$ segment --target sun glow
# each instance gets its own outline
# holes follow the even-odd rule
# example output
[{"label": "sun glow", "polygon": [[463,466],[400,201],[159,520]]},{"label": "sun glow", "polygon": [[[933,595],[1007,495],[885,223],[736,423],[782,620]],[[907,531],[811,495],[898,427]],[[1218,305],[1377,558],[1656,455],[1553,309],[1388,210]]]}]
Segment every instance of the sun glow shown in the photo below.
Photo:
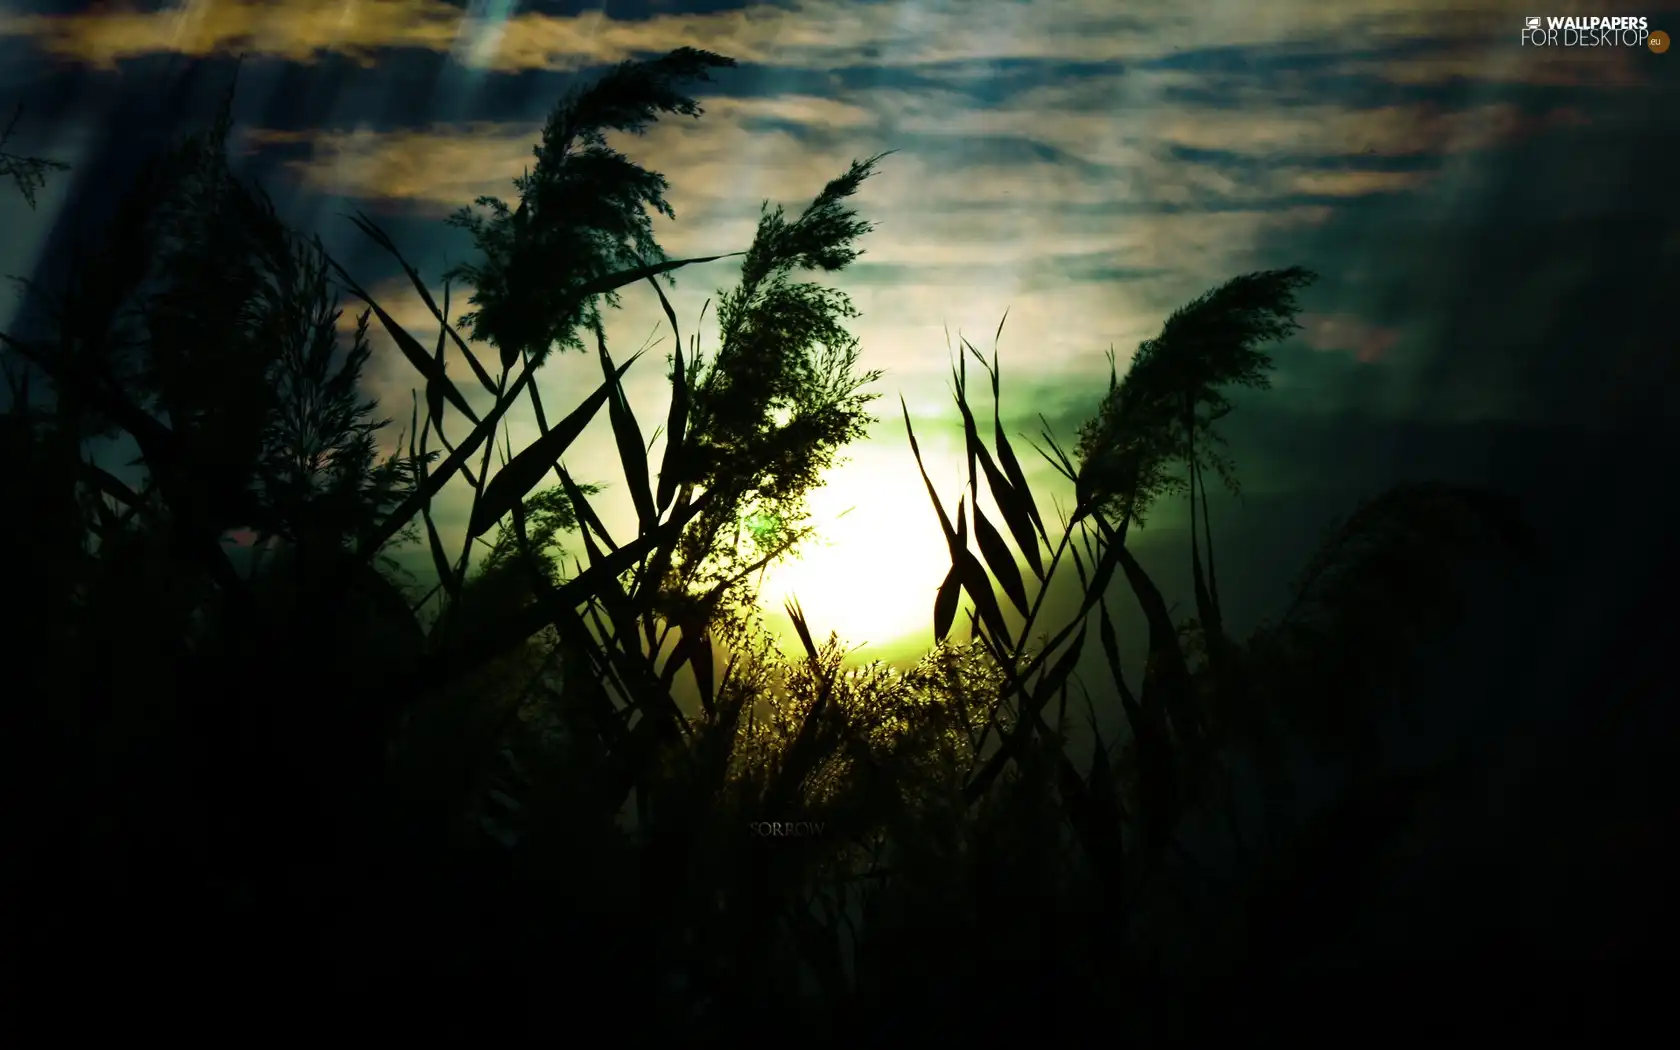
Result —
[{"label": "sun glow", "polygon": [[849,450],[851,461],[831,470],[823,487],[809,496],[816,534],[796,557],[771,568],[764,577],[759,600],[777,623],[782,623],[784,602],[796,596],[819,642],[835,631],[849,649],[865,644],[871,651],[900,646],[920,635],[931,635],[934,595],[949,569],[949,554],[922,482],[907,448],[884,441],[861,444]]}]

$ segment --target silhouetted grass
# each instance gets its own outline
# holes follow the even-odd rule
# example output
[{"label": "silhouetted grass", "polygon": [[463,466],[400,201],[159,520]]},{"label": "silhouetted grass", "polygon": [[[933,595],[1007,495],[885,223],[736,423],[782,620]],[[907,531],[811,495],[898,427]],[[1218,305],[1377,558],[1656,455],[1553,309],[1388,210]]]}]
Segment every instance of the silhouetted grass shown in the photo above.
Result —
[{"label": "silhouetted grass", "polygon": [[[729,60],[689,49],[621,68],[557,106],[517,206],[489,199],[459,217],[483,257],[455,275],[473,283],[476,312],[458,325],[390,238],[366,216],[353,221],[407,273],[438,327],[416,335],[226,167],[227,118],[153,163],[58,301],[51,333],[5,340],[54,390],[45,409],[19,384],[4,422],[7,489],[34,512],[10,522],[17,629],[11,887],[42,959],[81,972],[93,953],[106,980],[233,980],[270,968],[341,990],[313,999],[367,1010],[444,1011],[480,1027],[551,1025],[559,1005],[627,1004],[617,1023],[708,1038],[791,1018],[802,1035],[864,1033],[910,1012],[967,1035],[1021,1022],[1039,1033],[1081,1029],[1120,1008],[1139,1032],[1167,1036],[1186,1020],[1161,975],[1275,966],[1335,930],[1390,829],[1400,826],[1428,778],[1356,777],[1347,798],[1307,821],[1257,829],[1233,807],[1238,766],[1248,762],[1287,795],[1291,741],[1337,753],[1356,746],[1413,632],[1441,621],[1454,558],[1479,543],[1520,540],[1517,519],[1488,494],[1435,485],[1397,488],[1357,510],[1326,543],[1282,617],[1243,639],[1226,630],[1203,475],[1236,476],[1215,430],[1231,386],[1263,387],[1271,363],[1261,347],[1292,331],[1301,269],[1239,276],[1177,312],[1139,351],[1071,452],[1044,432],[1045,457],[1074,484],[1078,502],[1064,521],[1048,521],[1004,426],[1000,366],[965,342],[952,373],[966,440],[967,489],[950,508],[927,486],[952,562],[931,612],[939,645],[911,670],[846,666],[840,639],[819,640],[790,606],[802,651],[785,657],[760,623],[751,580],[809,534],[803,499],[870,418],[848,299],[800,275],[846,268],[868,230],[850,204],[881,158],[853,163],[795,217],[768,208],[745,251],[671,261],[654,244],[645,209],[663,210],[664,179],[606,146],[604,134],[700,110],[679,88]],[[661,299],[675,339],[659,462],[620,384],[640,355],[617,360],[605,342],[598,304],[644,280]],[[1189,500],[1195,617],[1182,623],[1126,543],[1129,529],[1164,498]],[[378,456],[379,410],[357,388],[376,320],[423,381],[396,456]],[[563,456],[604,409],[637,520],[633,534],[611,535]],[[718,297],[718,349],[684,341],[658,277],[727,256],[742,259],[738,284]],[[1101,646],[1126,732],[1077,757],[1066,748],[1066,705],[1088,643]],[[553,352],[593,353],[602,382],[566,404],[546,404],[533,378]],[[1140,603],[1149,633],[1144,667],[1123,668],[1110,603],[1126,591]],[[122,479],[87,460],[87,438],[116,431],[138,445],[144,472]],[[451,550],[431,510],[448,484],[471,490],[467,537]],[[1238,864],[1196,860],[1182,832],[1205,818],[1233,835]],[[386,556],[396,541],[428,551],[437,585],[424,595],[395,576]],[[251,529],[265,555],[242,574],[218,539],[231,528]],[[1052,624],[1045,595],[1071,571],[1083,598],[1071,619]],[[541,432],[525,449],[508,448],[502,421],[523,399]],[[818,822],[816,837],[770,841],[748,833],[750,821]],[[477,413],[444,366],[453,346],[492,405]],[[340,288],[367,306],[347,349],[336,330]],[[992,388],[989,428],[968,393],[971,358]],[[971,642],[946,640],[965,611]],[[691,680],[698,710],[677,702]]]},{"label": "silhouetted grass", "polygon": [[20,101],[0,135],[0,178],[10,178],[19,193],[32,210],[37,204],[36,193],[45,187],[48,173],[68,170],[69,165],[46,158],[25,156],[9,152],[3,149],[11,139],[24,112],[24,105]]}]

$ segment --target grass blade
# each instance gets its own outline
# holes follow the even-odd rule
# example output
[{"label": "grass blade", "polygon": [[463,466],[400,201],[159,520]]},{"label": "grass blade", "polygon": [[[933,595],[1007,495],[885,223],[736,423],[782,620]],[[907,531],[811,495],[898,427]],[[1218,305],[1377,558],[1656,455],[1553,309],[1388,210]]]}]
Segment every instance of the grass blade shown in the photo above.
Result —
[{"label": "grass blade", "polygon": [[1024,500],[1012,483],[998,467],[991,454],[980,439],[973,414],[965,399],[959,397],[957,401],[963,421],[966,441],[972,461],[977,459],[987,480],[989,489],[1013,537],[1036,577],[1042,582],[1044,575],[1033,518],[1036,508],[1031,505],[1030,491]]},{"label": "grass blade", "polygon": [[1030,606],[1023,580],[1013,554],[1001,535],[976,505],[975,514],[975,533],[978,544],[988,566],[1004,591],[1023,615],[1028,615]]},{"label": "grass blade", "polygon": [[714,256],[689,258],[644,265],[598,277],[584,284],[574,295],[580,301],[594,295],[611,292],[640,280],[649,279],[685,266],[747,255],[747,252],[733,252]]},{"label": "grass blade", "polygon": [[[997,457],[1009,482],[1012,493],[1022,503],[1024,511],[1035,525],[1041,538],[1048,542],[1047,533],[1041,516],[1018,459],[1001,424],[1000,397],[1000,370],[994,350],[994,357],[990,371],[994,401],[994,441],[997,448]],[[1037,554],[1035,546],[1027,557],[1035,563]],[[1028,548],[1023,546],[1023,553],[1027,553]]]},{"label": "grass blade", "polygon": [[901,398],[901,405],[913,454],[926,489],[937,513],[942,531],[946,537],[954,571],[974,601],[979,616],[1000,641],[1009,636],[997,601],[983,567],[966,546],[966,501],[959,498],[959,523],[953,527],[926,470],[908,413],[907,403]]},{"label": "grass blade", "polygon": [[[952,369],[954,388],[953,397],[966,418],[969,415],[966,402],[966,359],[960,348],[957,352],[957,362]],[[971,500],[977,500],[978,496],[976,466],[977,452],[976,448],[977,442],[965,442],[966,473]],[[959,335],[960,347],[965,348],[970,345]]]},{"label": "grass blade", "polygon": [[475,629],[472,641],[449,652],[437,654],[424,671],[429,686],[444,683],[524,643],[529,637],[558,619],[566,623],[576,619],[575,607],[603,594],[603,584],[613,581],[656,548],[675,542],[685,527],[711,504],[709,492],[680,510],[672,519],[612,552],[555,589],[545,600],[516,610],[495,623]]},{"label": "grass blade", "polygon": [[141,502],[140,497],[122,481],[91,462],[80,463],[80,469],[101,493],[130,508],[137,508]]},{"label": "grass blade", "polygon": [[1121,903],[1112,896],[1121,891],[1123,852],[1122,823],[1108,766],[1106,750],[1099,733],[1096,738],[1089,782],[1083,781],[1064,756],[1059,764],[1060,789],[1068,815],[1095,875],[1108,892],[1102,896],[1106,917],[1115,918]]},{"label": "grass blade", "polygon": [[675,339],[671,379],[672,385],[672,398],[666,426],[667,443],[661,463],[655,504],[657,512],[662,514],[670,508],[676,494],[685,445],[690,395],[676,314],[657,281],[649,278],[672,326]]},{"label": "grass blade", "polygon": [[[362,232],[394,257],[405,272],[423,301],[440,325],[440,345],[446,333],[460,350],[483,387],[492,394],[497,393],[497,386],[476,356],[448,322],[449,292],[447,282],[445,286],[445,301],[441,310],[414,267],[406,260],[390,237],[364,213],[359,212],[349,218]],[[344,272],[334,264],[341,274]]]},{"label": "grass blade", "polygon": [[[1101,602],[1114,571],[1123,561],[1129,559],[1135,567],[1135,561],[1110,530],[1106,530],[1111,540],[1101,559],[1095,567],[1080,608],[1073,619],[1058,631],[1048,644],[1008,686],[1006,696],[1022,690],[1022,683],[1044,664],[1064,639],[1070,635],[1077,623],[1082,642],[1088,613]],[[966,796],[971,803],[982,796],[999,774],[1017,745],[1011,736],[1005,736],[1007,748],[995,753],[969,783],[971,789]],[[1024,733],[1030,728],[1030,722],[1020,721],[1011,733]],[[1054,670],[1045,680],[1055,678]],[[1176,633],[1172,640],[1176,646]]]},{"label": "grass blade", "polygon": [[1088,622],[1082,615],[1079,630],[1073,641],[1044,676],[1030,697],[1024,698],[1020,715],[1015,724],[1004,736],[1000,747],[964,787],[964,801],[970,805],[986,794],[1009,761],[1018,755],[1048,702],[1069,679],[1077,665],[1086,636]]},{"label": "grass blade", "polygon": [[785,609],[795,628],[814,673],[821,675],[820,653],[809,628],[808,623],[796,598],[790,598],[785,604]]},{"label": "grass blade", "polygon": [[965,548],[960,548],[958,566],[964,589],[968,591],[980,619],[991,633],[999,646],[1005,645],[1010,637],[1001,609],[984,568],[978,559]]},{"label": "grass blade", "polygon": [[1123,707],[1135,736],[1141,740],[1144,730],[1141,713],[1136,697],[1125,680],[1115,631],[1105,601],[1098,601],[1100,615],[1100,639],[1108,665]]},{"label": "grass blade", "polygon": [[1192,684],[1188,666],[1166,602],[1158,587],[1122,542],[1111,539],[1110,546],[1144,612],[1149,628],[1149,658],[1141,689],[1140,704],[1147,718],[1155,719],[1164,711],[1179,728],[1189,730],[1186,720],[1193,718],[1191,708]]},{"label": "grass blade", "polygon": [[[620,649],[635,645],[635,609],[617,577],[601,580],[598,593],[601,603],[605,605]],[[591,535],[591,529],[581,525],[587,519],[598,527],[600,522],[582,489],[573,482],[568,473],[562,470],[562,485],[580,525],[579,531],[592,566],[607,559]],[[605,528],[599,528],[600,532],[605,536]]]},{"label": "grass blade", "polygon": [[560,476],[563,487],[580,527],[580,532],[586,536],[592,531],[611,549],[616,551],[619,547],[592,508],[581,489],[562,466],[557,465],[557,472]]},{"label": "grass blade", "polygon": [[934,606],[934,637],[936,643],[943,642],[948,635],[955,618],[961,591],[960,577],[954,565],[938,589]]},{"label": "grass blade", "polygon": [[710,716],[716,713],[715,693],[716,689],[714,657],[710,634],[697,622],[690,621],[678,627],[678,644],[660,675],[661,686],[668,689],[683,666],[688,665],[693,669],[703,710]]},{"label": "grass blade", "polygon": [[481,421],[447,375],[440,361],[434,360],[414,336],[405,329],[334,261],[328,259],[329,264],[340,274],[352,295],[361,300],[373,311],[409,362],[426,381],[428,401],[437,396],[445,399],[475,424]]},{"label": "grass blade", "polygon": [[[430,511],[429,502],[421,507],[421,513],[427,533],[429,547],[439,582],[452,602],[459,597],[459,577],[452,571],[439,534]],[[415,465],[422,487],[427,479],[429,452],[427,445],[430,428],[421,429],[418,418],[418,401],[416,398],[413,409],[410,436],[410,456]],[[418,431],[418,445],[414,442]]]},{"label": "grass blade", "polygon": [[1057,661],[1043,677],[1035,691],[1030,710],[1033,715],[1038,714],[1047,705],[1050,698],[1063,688],[1073,674],[1082,653],[1088,627],[1088,619],[1083,621],[1079,631],[1068,647]]},{"label": "grass blade", "polygon": [[950,548],[953,564],[958,560],[957,553],[961,548],[950,520],[925,469],[919,448],[908,413],[907,405],[901,395],[901,407],[903,411],[909,442],[924,484],[935,509],[944,535]]},{"label": "grass blade", "polygon": [[[1049,542],[1034,498],[1001,424],[1000,369],[995,356],[989,364],[976,351],[975,356],[990,378],[994,404],[994,441],[1004,468],[1000,471],[978,436],[976,427],[973,439],[979,450],[993,496],[1017,545],[1037,578],[1043,582],[1045,573],[1038,545],[1039,539]],[[973,424],[965,418],[965,429]],[[966,417],[970,415],[964,405]]]},{"label": "grass blade", "polygon": [[658,518],[650,485],[645,448],[638,425],[613,368],[611,356],[605,343],[603,330],[597,325],[596,332],[598,352],[605,382],[612,388],[608,398],[608,410],[621,464],[639,520],[640,532],[652,529]]},{"label": "grass blade", "polygon": [[637,357],[633,357],[614,372],[609,382],[603,384],[581,405],[545,435],[520,452],[506,468],[490,479],[474,509],[468,533],[476,538],[512,510],[554,465],[618,388],[618,382]]}]

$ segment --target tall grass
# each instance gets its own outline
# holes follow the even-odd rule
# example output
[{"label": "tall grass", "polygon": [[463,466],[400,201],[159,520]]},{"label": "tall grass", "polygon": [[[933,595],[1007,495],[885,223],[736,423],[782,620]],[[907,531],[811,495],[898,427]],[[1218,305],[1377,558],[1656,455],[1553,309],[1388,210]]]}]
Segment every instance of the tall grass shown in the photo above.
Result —
[{"label": "tall grass", "polygon": [[[650,232],[667,183],[607,145],[606,134],[700,111],[682,89],[730,60],[686,49],[620,68],[557,105],[516,204],[487,197],[454,219],[477,243],[479,260],[448,275],[473,285],[472,313],[458,322],[376,222],[352,220],[409,279],[437,329],[416,334],[226,167],[227,116],[149,166],[35,331],[4,340],[55,395],[40,408],[19,372],[5,423],[7,486],[33,513],[6,526],[25,567],[14,582],[21,689],[11,705],[15,860],[8,874],[45,959],[69,959],[79,930],[95,932],[113,976],[133,977],[154,938],[168,936],[190,973],[226,975],[229,957],[339,974],[359,1006],[433,993],[535,1024],[555,1000],[628,1002],[646,1027],[704,1035],[796,1013],[818,1031],[859,1032],[909,1009],[976,1032],[975,991],[998,979],[1045,1013],[1079,1018],[1119,994],[1143,1024],[1172,1021],[1146,990],[1163,968],[1253,965],[1300,952],[1335,923],[1333,884],[1345,894],[1419,786],[1361,775],[1344,803],[1309,822],[1257,829],[1236,803],[1239,767],[1262,769],[1268,790],[1286,796],[1292,740],[1339,754],[1367,739],[1370,705],[1415,631],[1439,619],[1457,553],[1523,535],[1509,509],[1487,494],[1431,484],[1396,489],[1360,508],[1328,538],[1283,615],[1246,638],[1231,637],[1221,603],[1205,476],[1237,477],[1217,431],[1231,386],[1264,387],[1271,362],[1263,346],[1292,332],[1302,269],[1239,276],[1177,311],[1119,374],[1073,451],[1045,431],[1041,452],[1076,488],[1077,506],[1050,522],[1006,430],[1001,367],[964,341],[952,375],[965,435],[967,488],[950,508],[926,485],[952,564],[931,611],[938,646],[910,670],[846,666],[841,639],[818,639],[792,604],[800,652],[785,658],[760,623],[752,579],[809,535],[803,500],[844,447],[864,434],[876,373],[862,370],[847,297],[804,276],[846,269],[869,230],[850,204],[882,158],[854,162],[795,216],[768,206],[744,251],[669,260]],[[621,384],[640,359],[609,350],[600,309],[644,282],[661,303],[675,338],[659,462]],[[1195,618],[1181,623],[1126,541],[1151,508],[1171,497],[1189,502]],[[378,456],[379,411],[357,388],[377,322],[421,380],[397,455]],[[637,521],[613,536],[563,456],[604,411]],[[1077,757],[1065,745],[1067,709],[1093,627],[1127,731]],[[718,297],[716,350],[684,337],[660,281],[681,268],[738,257],[739,281]],[[553,353],[593,354],[601,383],[565,405],[549,404],[534,379]],[[1123,668],[1110,602],[1129,591],[1149,630],[1144,667]],[[1184,828],[1201,818],[1225,828],[1243,861],[1221,868],[1190,857]],[[144,471],[125,480],[86,457],[88,439],[116,432],[138,446]],[[436,583],[424,594],[394,576],[388,554],[400,542],[428,551]],[[447,545],[433,507],[450,484],[471,494],[464,544]],[[277,551],[242,573],[218,539],[237,526]],[[1049,590],[1071,571],[1082,599],[1072,617],[1053,623]],[[511,449],[504,420],[523,401],[539,423],[535,442]],[[748,832],[756,821],[819,823],[820,836],[769,840]],[[347,349],[337,333],[341,292],[365,306]],[[990,428],[970,398],[971,361],[991,388]],[[492,399],[476,411],[457,380]],[[971,642],[948,641],[962,615]]]}]

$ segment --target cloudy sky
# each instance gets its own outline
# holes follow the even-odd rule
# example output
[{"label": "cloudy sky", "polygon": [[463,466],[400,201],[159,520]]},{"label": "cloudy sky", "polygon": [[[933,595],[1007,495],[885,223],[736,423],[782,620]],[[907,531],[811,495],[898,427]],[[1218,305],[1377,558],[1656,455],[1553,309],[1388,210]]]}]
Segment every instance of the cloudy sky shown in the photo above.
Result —
[{"label": "cloudy sky", "polygon": [[[855,449],[814,503],[826,535],[804,560],[772,574],[770,604],[796,591],[819,629],[906,652],[925,640],[944,547],[913,468],[896,409],[902,393],[919,425],[938,480],[954,500],[957,467],[947,331],[989,348],[1006,307],[1004,412],[1016,432],[1037,432],[1041,413],[1064,439],[1091,412],[1114,346],[1122,362],[1174,306],[1245,270],[1305,264],[1323,278],[1307,292],[1300,336],[1280,348],[1275,390],[1245,401],[1230,431],[1245,482],[1242,501],[1220,506],[1228,585],[1241,621],[1274,607],[1300,559],[1332,516],[1398,478],[1498,480],[1581,510],[1586,481],[1561,475],[1594,433],[1659,414],[1668,405],[1668,295],[1679,258],[1670,187],[1677,185],[1675,58],[1641,47],[1574,49],[1521,47],[1523,6],[1501,0],[1343,0],[1337,4],[1209,2],[1209,0],[811,0],[743,5],[722,0],[191,0],[67,5],[62,0],[10,0],[0,17],[0,98],[29,105],[13,150],[54,157],[73,169],[50,184],[33,214],[9,195],[0,202],[0,271],[51,280],[76,229],[68,216],[93,217],[139,156],[202,124],[244,54],[235,109],[244,168],[428,339],[424,307],[342,216],[365,209],[379,218],[428,279],[469,254],[442,217],[481,193],[509,196],[539,127],[563,90],[621,60],[691,44],[723,53],[741,64],[700,89],[706,114],[661,125],[623,148],[672,179],[677,222],[660,221],[664,244],[675,256],[744,249],[765,199],[797,209],[852,159],[892,150],[857,202],[872,221],[866,256],[839,281],[864,313],[857,325],[867,364],[885,370],[876,437]],[[629,390],[643,420],[661,419],[668,332],[646,288],[627,295],[608,336],[625,351],[662,337],[665,348],[632,371]],[[687,334],[703,302],[733,281],[727,262],[681,272],[674,302]],[[1184,539],[1169,508],[1137,543],[1172,587],[1182,577]],[[400,357],[383,346],[369,380],[395,414],[406,419],[411,382]],[[552,365],[542,384],[550,404],[572,404],[599,378],[589,361]],[[569,455],[574,473],[617,482],[605,426]],[[1586,3],[1557,14],[1633,14]],[[445,525],[463,526],[462,500],[450,498]],[[514,445],[536,428],[514,417]]]}]

